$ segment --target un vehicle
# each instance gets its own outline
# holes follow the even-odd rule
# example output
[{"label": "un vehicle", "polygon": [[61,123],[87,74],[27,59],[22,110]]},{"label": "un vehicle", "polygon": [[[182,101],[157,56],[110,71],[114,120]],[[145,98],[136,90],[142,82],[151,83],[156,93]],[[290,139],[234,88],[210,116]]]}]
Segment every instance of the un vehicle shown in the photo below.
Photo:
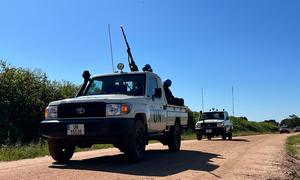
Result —
[{"label": "un vehicle", "polygon": [[91,77],[88,71],[83,72],[84,82],[76,97],[52,102],[48,106],[45,111],[45,119],[41,123],[41,132],[42,136],[47,138],[49,147],[49,151],[52,158],[58,162],[67,162],[72,156],[76,146],[82,148],[90,147],[94,144],[112,144],[127,156],[130,161],[139,161],[143,158],[145,151],[145,147],[150,140],[158,140],[165,145],[168,145],[170,151],[179,151],[181,144],[181,130],[187,126],[187,107],[180,105],[171,105],[167,103],[161,79],[158,75],[146,69],[139,71],[133,60],[123,29],[122,30],[128,48],[127,50],[129,57],[129,66],[132,72],[123,72],[124,65],[120,64],[118,66],[120,72],[111,74],[97,75]]},{"label": "un vehicle", "polygon": [[209,139],[210,139],[215,136],[222,136],[222,140],[226,140],[227,137],[230,141],[232,138],[233,125],[232,123],[229,116],[227,111],[218,111],[212,110],[214,111],[205,112],[201,114],[201,116],[200,120],[196,123],[195,128],[198,141],[199,140],[200,140],[205,136]]}]

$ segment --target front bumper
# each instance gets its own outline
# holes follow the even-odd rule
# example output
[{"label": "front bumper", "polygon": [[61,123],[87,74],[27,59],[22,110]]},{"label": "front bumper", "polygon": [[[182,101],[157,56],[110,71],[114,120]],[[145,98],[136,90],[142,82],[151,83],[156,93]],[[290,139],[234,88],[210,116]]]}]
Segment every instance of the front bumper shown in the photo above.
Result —
[{"label": "front bumper", "polygon": [[216,136],[224,134],[226,131],[224,127],[213,127],[209,128],[205,127],[207,128],[195,129],[196,133],[203,135],[216,135]]},{"label": "front bumper", "polygon": [[[60,139],[76,141],[90,141],[94,143],[112,143],[121,136],[125,134],[129,134],[134,132],[134,118],[96,118],[94,119],[67,119],[59,120],[61,119],[51,120],[45,120],[40,123],[41,136],[48,138]],[[84,135],[67,135],[67,126],[70,124],[84,124]]]}]

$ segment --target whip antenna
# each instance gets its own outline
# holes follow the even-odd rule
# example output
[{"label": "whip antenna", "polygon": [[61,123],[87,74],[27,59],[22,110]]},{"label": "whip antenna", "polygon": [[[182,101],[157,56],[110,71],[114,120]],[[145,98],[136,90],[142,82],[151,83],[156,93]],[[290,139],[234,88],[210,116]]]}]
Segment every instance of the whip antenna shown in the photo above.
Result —
[{"label": "whip antenna", "polygon": [[112,66],[112,71],[115,72],[114,65],[113,53],[112,44],[111,37],[110,24],[108,24],[108,31],[109,35],[110,49],[111,58]]}]

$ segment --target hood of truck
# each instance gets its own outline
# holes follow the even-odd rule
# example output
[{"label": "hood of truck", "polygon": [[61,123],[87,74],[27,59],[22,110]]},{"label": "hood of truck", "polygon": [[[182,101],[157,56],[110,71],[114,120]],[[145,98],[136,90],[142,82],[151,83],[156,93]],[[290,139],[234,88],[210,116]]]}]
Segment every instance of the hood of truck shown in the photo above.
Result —
[{"label": "hood of truck", "polygon": [[72,98],[56,101],[51,102],[49,105],[58,105],[68,103],[77,103],[92,102],[96,102],[115,103],[129,103],[133,101],[142,101],[146,98],[143,96],[130,96],[122,94],[111,94],[107,95],[98,95],[86,96],[82,96],[74,98]]},{"label": "hood of truck", "polygon": [[214,119],[206,119],[208,120],[203,120],[205,121],[201,120],[198,122],[202,123],[220,123],[224,122],[224,120]]}]

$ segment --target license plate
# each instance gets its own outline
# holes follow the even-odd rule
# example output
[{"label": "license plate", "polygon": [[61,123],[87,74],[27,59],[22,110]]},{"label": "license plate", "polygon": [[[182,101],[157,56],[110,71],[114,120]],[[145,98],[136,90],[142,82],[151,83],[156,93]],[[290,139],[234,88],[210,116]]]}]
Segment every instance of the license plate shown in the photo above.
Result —
[{"label": "license plate", "polygon": [[206,129],[206,133],[212,133],[212,130],[210,129]]},{"label": "license plate", "polygon": [[69,124],[67,127],[67,135],[84,135],[85,131],[84,133],[84,124]]}]

